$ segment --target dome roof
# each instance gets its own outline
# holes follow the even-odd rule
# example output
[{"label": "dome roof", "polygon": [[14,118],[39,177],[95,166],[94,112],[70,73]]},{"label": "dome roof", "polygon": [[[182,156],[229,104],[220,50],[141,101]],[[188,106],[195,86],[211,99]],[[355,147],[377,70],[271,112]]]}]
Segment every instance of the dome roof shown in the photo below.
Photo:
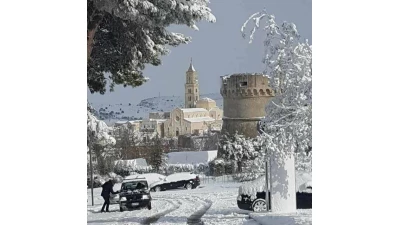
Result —
[{"label": "dome roof", "polygon": [[214,100],[206,97],[204,98],[202,98],[198,101],[209,102],[216,102]]}]

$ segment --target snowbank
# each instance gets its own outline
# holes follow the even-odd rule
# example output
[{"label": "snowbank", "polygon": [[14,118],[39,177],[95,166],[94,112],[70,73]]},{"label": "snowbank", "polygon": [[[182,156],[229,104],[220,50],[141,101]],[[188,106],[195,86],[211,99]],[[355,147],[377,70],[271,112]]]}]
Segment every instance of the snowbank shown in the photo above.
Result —
[{"label": "snowbank", "polygon": [[193,164],[208,163],[213,160],[217,157],[217,150],[212,150],[214,151],[200,151],[192,152],[194,151],[184,152],[176,152],[168,153],[168,164]]}]

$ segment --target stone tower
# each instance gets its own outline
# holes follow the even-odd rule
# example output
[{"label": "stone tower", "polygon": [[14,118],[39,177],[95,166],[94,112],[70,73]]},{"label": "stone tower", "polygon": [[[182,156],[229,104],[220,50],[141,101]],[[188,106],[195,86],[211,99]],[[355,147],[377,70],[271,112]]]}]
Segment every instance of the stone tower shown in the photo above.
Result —
[{"label": "stone tower", "polygon": [[258,130],[257,126],[261,118],[265,116],[265,106],[273,96],[272,90],[268,84],[268,79],[265,75],[245,73],[246,74],[235,74],[228,76],[222,76],[221,78],[222,82],[220,92],[223,98],[223,114],[224,112],[222,132],[223,133],[227,132],[234,135],[235,131],[248,137],[256,137],[258,134]]},{"label": "stone tower", "polygon": [[194,108],[196,107],[196,103],[199,99],[199,86],[198,81],[197,74],[193,66],[193,63],[191,58],[191,62],[189,68],[186,73],[185,93],[185,108]]}]

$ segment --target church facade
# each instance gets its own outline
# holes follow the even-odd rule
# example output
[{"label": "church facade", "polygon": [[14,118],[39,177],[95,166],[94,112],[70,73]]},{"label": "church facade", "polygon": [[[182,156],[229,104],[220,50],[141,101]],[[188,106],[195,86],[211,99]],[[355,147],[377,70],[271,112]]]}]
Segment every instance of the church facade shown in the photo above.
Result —
[{"label": "church facade", "polygon": [[221,130],[222,126],[222,121],[223,111],[219,109],[214,100],[207,98],[200,99],[200,92],[198,78],[196,70],[194,68],[192,60],[186,73],[185,92],[185,108],[175,108],[170,114],[170,118],[164,122],[164,133],[166,137],[171,137],[190,134],[201,135],[211,130]]}]

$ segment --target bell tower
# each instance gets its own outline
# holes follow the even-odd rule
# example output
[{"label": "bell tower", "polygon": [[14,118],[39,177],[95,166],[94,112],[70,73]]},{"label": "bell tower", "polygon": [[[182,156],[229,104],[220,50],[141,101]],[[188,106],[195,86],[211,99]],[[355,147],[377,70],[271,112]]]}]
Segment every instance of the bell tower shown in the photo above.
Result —
[{"label": "bell tower", "polygon": [[190,64],[190,65],[186,73],[185,93],[185,108],[194,108],[196,107],[196,103],[199,99],[199,86],[198,81],[197,74],[193,66],[192,58]]}]

